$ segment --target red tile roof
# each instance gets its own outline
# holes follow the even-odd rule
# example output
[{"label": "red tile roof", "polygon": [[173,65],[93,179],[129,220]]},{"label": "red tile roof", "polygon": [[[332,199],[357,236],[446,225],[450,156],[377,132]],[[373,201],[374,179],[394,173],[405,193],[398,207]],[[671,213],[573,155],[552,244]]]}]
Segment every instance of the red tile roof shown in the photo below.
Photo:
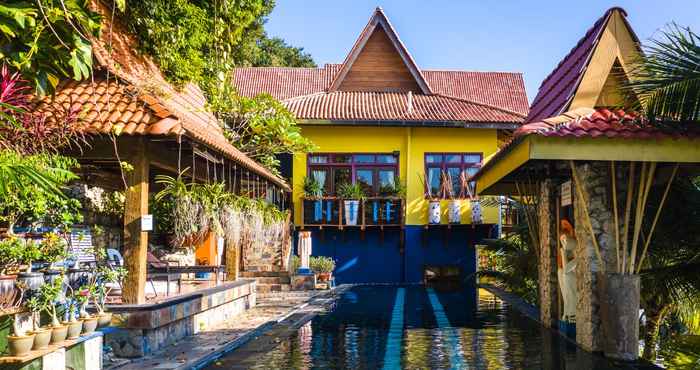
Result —
[{"label": "red tile roof", "polygon": [[573,49],[561,60],[557,66],[545,79],[540,86],[538,92],[531,105],[526,122],[532,122],[559,115],[568,110],[574,95],[585,72],[594,50],[611,16],[615,11],[619,11],[622,15],[626,25],[637,42],[636,36],[626,20],[626,13],[623,8],[613,7],[606,11],[594,24],[579,41]]},{"label": "red tile roof", "polygon": [[552,119],[526,124],[515,131],[514,136],[516,138],[533,134],[548,137],[572,137],[640,139],[653,139],[698,137],[699,131],[663,130],[647,123],[634,113],[629,113],[622,110],[611,110],[600,108],[587,115],[576,117],[575,112]]},{"label": "red tile roof", "polygon": [[[136,53],[136,43],[129,35],[120,22],[111,23],[110,12],[101,1],[91,0],[91,7],[102,15],[103,29],[99,38],[92,40],[93,53],[97,61],[95,81],[71,81],[62,83],[57,89],[54,102],[64,105],[80,105],[89,131],[96,134],[109,132],[116,125],[121,127],[124,134],[156,135],[185,135],[220,152],[249,170],[290,191],[287,183],[233,146],[224,136],[222,130],[213,114],[206,109],[206,99],[197,85],[190,83],[178,90],[168,82],[158,67],[150,58]],[[50,110],[50,98],[46,98],[38,107]]]},{"label": "red tile roof", "polygon": [[240,93],[245,96],[254,96],[261,93],[268,93],[280,100],[300,119],[335,120],[381,120],[482,122],[487,123],[521,123],[527,112],[527,102],[522,75],[518,73],[490,72],[446,71],[427,70],[422,71],[435,94],[429,95],[413,94],[413,109],[408,111],[408,93],[395,93],[327,92],[331,82],[341,66],[337,64],[328,64],[321,68],[295,68],[259,67],[239,68],[235,70],[234,81]]}]

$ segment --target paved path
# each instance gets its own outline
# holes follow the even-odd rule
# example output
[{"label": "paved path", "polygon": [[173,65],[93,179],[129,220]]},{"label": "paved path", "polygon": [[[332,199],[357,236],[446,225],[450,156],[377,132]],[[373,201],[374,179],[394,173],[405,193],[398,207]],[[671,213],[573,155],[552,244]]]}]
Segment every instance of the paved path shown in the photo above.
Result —
[{"label": "paved path", "polygon": [[304,309],[313,300],[322,301],[324,296],[333,295],[332,290],[322,292],[286,292],[258,294],[256,307],[241,314],[234,319],[218,326],[184,339],[165,350],[144,358],[130,361],[118,360],[112,361],[106,360],[104,366],[106,370],[140,370],[149,369],[158,370],[189,369],[200,365],[204,360],[216,358],[240,346],[249,340],[260,336],[274,325],[293,313]]}]

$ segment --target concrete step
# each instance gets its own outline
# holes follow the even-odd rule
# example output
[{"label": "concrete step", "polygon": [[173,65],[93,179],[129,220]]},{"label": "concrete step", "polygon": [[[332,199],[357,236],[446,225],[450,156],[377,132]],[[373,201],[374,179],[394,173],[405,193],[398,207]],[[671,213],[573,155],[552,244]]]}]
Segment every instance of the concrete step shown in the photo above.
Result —
[{"label": "concrete step", "polygon": [[245,278],[272,277],[289,277],[289,273],[286,271],[251,271],[247,270],[245,271],[241,271],[239,274],[240,277]]},{"label": "concrete step", "polygon": [[282,292],[286,292],[291,290],[291,286],[288,284],[257,284],[256,287],[256,292],[259,293]]},{"label": "concrete step", "polygon": [[263,265],[246,265],[245,267],[246,271],[257,272],[271,272],[280,271],[281,267],[277,265],[270,264],[267,264]]},{"label": "concrete step", "polygon": [[292,279],[288,276],[280,276],[278,277],[255,277],[256,280],[258,284],[290,284]]}]

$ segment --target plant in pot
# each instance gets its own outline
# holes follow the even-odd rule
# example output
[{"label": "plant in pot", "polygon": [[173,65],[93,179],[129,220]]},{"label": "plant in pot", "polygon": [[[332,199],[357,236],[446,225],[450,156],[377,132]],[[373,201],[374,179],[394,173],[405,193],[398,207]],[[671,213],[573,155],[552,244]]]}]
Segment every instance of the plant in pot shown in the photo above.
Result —
[{"label": "plant in pot", "polygon": [[428,224],[440,224],[441,220],[441,198],[440,194],[442,189],[434,190],[430,183],[430,179],[427,179],[423,176],[419,175],[419,179],[422,184],[424,191],[424,195],[427,200],[428,198]]},{"label": "plant in pot", "polygon": [[78,320],[78,313],[77,309],[80,304],[79,289],[75,289],[69,284],[67,284],[68,289],[64,306],[64,318],[63,325],[67,326],[67,339],[77,339],[81,334],[83,327],[83,321]]},{"label": "plant in pot", "polygon": [[59,275],[58,277],[43,285],[41,287],[36,295],[37,301],[38,299],[42,311],[48,315],[51,321],[47,328],[51,329],[51,344],[55,344],[63,342],[66,338],[68,333],[68,327],[60,322],[58,312],[60,305],[64,287],[64,279],[62,275]]},{"label": "plant in pot", "polygon": [[54,264],[59,261],[64,260],[68,255],[68,244],[65,238],[54,232],[43,234],[43,238],[39,245],[39,247],[43,261],[49,263],[49,265],[44,271],[44,278],[46,282],[50,282],[61,276],[62,271],[54,267]]},{"label": "plant in pot", "polygon": [[335,261],[330,257],[318,256],[316,257],[312,256],[309,261],[310,269],[318,276],[318,281],[323,282],[327,282],[331,280],[333,270],[335,269]]},{"label": "plant in pot", "polygon": [[109,295],[110,292],[116,285],[121,283],[127,274],[127,270],[122,267],[116,267],[102,266],[98,268],[96,282],[94,289],[93,300],[94,305],[97,309],[98,327],[108,326],[113,316],[111,312],[106,312],[106,299]]},{"label": "plant in pot", "polygon": [[318,222],[322,221],[323,217],[323,202],[322,198],[324,194],[323,184],[314,177],[312,176],[305,176],[303,182],[303,187],[304,197],[308,199],[314,199],[314,208],[313,221]]},{"label": "plant in pot", "polygon": [[478,196],[475,195],[473,191],[473,184],[469,180],[468,174],[464,170],[460,176],[461,192],[460,197],[469,199],[472,218],[471,222],[474,225],[483,223],[481,208],[481,202]]},{"label": "plant in pot", "polygon": [[28,332],[22,323],[24,315],[16,314],[15,313],[13,323],[13,335],[7,335],[9,353],[13,356],[22,357],[28,354],[34,344],[35,334]]},{"label": "plant in pot", "polygon": [[32,350],[38,350],[45,349],[48,347],[52,334],[52,329],[47,327],[41,327],[40,322],[41,318],[40,316],[41,312],[45,310],[45,303],[40,294],[42,286],[39,291],[33,292],[31,297],[27,300],[26,305],[31,314],[32,322],[32,330],[26,333],[35,335]]},{"label": "plant in pot", "polygon": [[[163,185],[163,189],[154,197],[156,202],[166,201],[173,205],[171,218],[173,226],[173,234],[171,242],[174,246],[188,247],[192,247],[204,238],[210,230],[210,222],[211,218],[201,201],[202,198],[199,189],[190,184],[184,182],[181,175],[176,178],[165,175],[158,175],[155,180],[157,184]],[[181,173],[185,173],[186,169]]]},{"label": "plant in pot", "polygon": [[24,265],[26,265],[26,271],[18,274],[17,281],[23,281],[31,291],[38,290],[44,282],[43,273],[39,272],[33,272],[32,267],[34,261],[39,261],[42,257],[42,253],[38,243],[30,239],[28,240],[24,240],[22,244],[22,251],[20,255],[19,262]]},{"label": "plant in pot", "polygon": [[461,200],[457,196],[458,194],[454,188],[454,184],[453,180],[457,180],[458,179],[453,179],[451,174],[446,170],[442,175],[442,191],[445,196],[449,199],[448,206],[448,222],[452,224],[457,224],[461,223]]},{"label": "plant in pot", "polygon": [[17,295],[17,290],[15,286],[17,275],[18,263],[21,258],[22,250],[22,245],[18,237],[10,237],[0,241],[0,310],[14,306]]},{"label": "plant in pot", "polygon": [[98,324],[98,317],[90,314],[87,310],[87,306],[91,298],[94,294],[95,286],[92,282],[96,279],[91,279],[90,285],[83,285],[76,291],[74,297],[78,310],[78,316],[80,321],[82,321],[82,334],[88,334],[94,332]]},{"label": "plant in pot", "polygon": [[346,225],[357,225],[360,203],[365,197],[365,193],[359,183],[352,184],[346,183],[339,185],[338,196],[343,199],[345,222]]}]

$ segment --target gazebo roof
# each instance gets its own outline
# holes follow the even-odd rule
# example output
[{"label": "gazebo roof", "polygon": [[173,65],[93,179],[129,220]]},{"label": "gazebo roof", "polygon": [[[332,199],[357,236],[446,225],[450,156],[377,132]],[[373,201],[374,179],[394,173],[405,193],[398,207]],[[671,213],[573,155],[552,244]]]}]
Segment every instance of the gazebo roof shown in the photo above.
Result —
[{"label": "gazebo roof", "polygon": [[592,161],[635,161],[693,163],[700,163],[700,129],[663,129],[649,125],[635,114],[619,110],[580,108],[555,117],[525,125],[516,131],[513,138],[502,148],[492,156],[472,179],[477,181],[477,191],[481,194],[515,194],[513,184],[522,174],[520,170],[528,166],[547,161],[587,160]]}]

